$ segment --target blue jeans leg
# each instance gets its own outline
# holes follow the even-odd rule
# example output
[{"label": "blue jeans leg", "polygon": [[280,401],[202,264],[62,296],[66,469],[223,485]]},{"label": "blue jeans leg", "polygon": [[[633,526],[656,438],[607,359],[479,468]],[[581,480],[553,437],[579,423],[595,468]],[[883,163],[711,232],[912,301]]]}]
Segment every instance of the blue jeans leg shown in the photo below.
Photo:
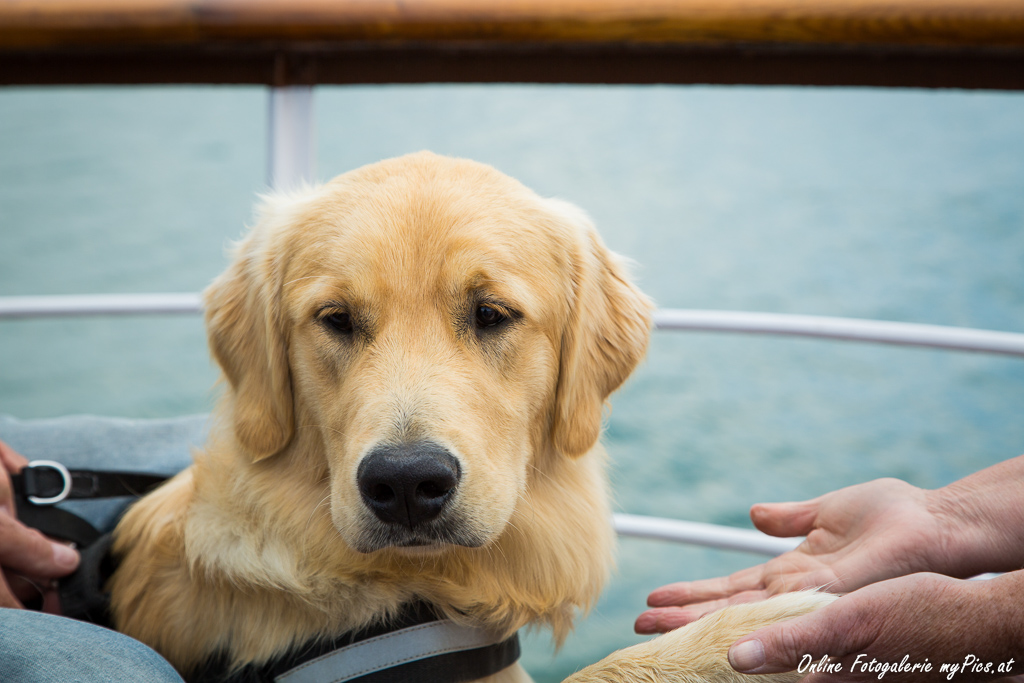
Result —
[{"label": "blue jeans leg", "polygon": [[183,683],[175,670],[152,649],[122,634],[90,624],[56,616],[23,610],[0,609],[0,681],[7,683],[114,683],[122,681],[136,683]]}]

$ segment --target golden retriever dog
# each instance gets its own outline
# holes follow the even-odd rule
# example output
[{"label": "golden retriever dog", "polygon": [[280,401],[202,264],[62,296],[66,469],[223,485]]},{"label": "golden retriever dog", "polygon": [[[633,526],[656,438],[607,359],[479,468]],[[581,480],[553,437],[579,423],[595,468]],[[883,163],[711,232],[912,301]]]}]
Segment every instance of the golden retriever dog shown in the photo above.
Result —
[{"label": "golden retriever dog", "polygon": [[[528,625],[547,626],[561,643],[578,614],[593,605],[608,577],[614,544],[600,431],[604,402],[640,362],[647,346],[652,308],[580,210],[562,201],[541,198],[517,182],[482,164],[421,153],[362,167],[321,186],[267,198],[254,228],[237,246],[234,261],[204,294],[209,342],[226,384],[207,442],[189,468],[133,506],[117,528],[114,551],[120,563],[110,583],[115,627],[153,647],[189,678],[214,661],[224,661],[228,675],[258,667],[304,647],[393,621],[409,604],[419,604],[457,625],[489,632],[496,643]],[[575,680],[708,680],[728,669],[723,648],[763,623],[814,608],[812,597],[803,603],[741,611],[733,626],[702,619],[707,657],[694,665],[697,678],[680,677],[697,645],[677,646],[693,626],[614,655]],[[517,663],[481,678],[495,683],[530,680]]]}]

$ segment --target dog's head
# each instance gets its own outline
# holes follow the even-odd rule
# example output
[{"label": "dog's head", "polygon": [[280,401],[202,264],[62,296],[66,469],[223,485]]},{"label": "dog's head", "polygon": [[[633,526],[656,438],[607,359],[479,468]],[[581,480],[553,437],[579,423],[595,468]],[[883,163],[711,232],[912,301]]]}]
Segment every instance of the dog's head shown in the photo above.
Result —
[{"label": "dog's head", "polygon": [[363,167],[315,189],[268,199],[258,224],[239,245],[234,263],[206,292],[209,342],[228,382],[228,408],[236,441],[254,464],[287,457],[304,441],[303,452],[316,452],[320,462],[296,462],[327,482],[332,523],[350,547],[365,553],[393,547],[419,553],[449,546],[483,547],[504,532],[535,468],[542,472],[551,459],[578,458],[593,448],[599,437],[604,399],[626,379],[645,351],[650,323],[650,303],[628,280],[619,259],[607,250],[583,213],[566,203],[542,198],[489,166],[422,153]]}]

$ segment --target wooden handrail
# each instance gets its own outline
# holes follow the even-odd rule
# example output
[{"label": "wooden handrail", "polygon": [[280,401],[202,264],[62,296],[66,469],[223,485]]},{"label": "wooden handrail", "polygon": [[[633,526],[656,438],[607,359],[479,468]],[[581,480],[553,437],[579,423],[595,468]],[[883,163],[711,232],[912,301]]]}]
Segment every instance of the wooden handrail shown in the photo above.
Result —
[{"label": "wooden handrail", "polygon": [[[269,83],[506,80],[601,82],[827,82],[833,70],[837,84],[859,84],[988,87],[1024,87],[1024,0],[0,0],[0,83],[59,82],[262,82]],[[673,67],[645,77],[652,65],[682,60],[693,68]],[[477,65],[455,64],[466,56],[493,61]],[[751,57],[777,61],[758,66]]]},{"label": "wooden handrail", "polygon": [[863,45],[1024,46],[1024,2],[1016,0],[367,0],[0,0],[0,48],[142,44],[184,44],[265,41],[414,41],[445,42],[469,40],[526,42],[595,43],[617,42],[699,44],[736,42]]}]

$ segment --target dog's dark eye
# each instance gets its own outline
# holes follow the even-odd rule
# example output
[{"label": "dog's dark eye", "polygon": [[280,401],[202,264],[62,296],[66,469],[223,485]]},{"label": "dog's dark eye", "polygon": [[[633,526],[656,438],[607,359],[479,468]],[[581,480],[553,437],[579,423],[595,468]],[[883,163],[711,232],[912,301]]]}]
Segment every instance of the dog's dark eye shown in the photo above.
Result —
[{"label": "dog's dark eye", "polygon": [[335,312],[321,316],[320,320],[330,328],[337,332],[347,334],[353,332],[353,327],[350,314],[346,312]]},{"label": "dog's dark eye", "polygon": [[475,317],[476,324],[480,328],[488,328],[499,324],[507,319],[506,316],[496,309],[487,305],[480,305],[476,308]]}]

